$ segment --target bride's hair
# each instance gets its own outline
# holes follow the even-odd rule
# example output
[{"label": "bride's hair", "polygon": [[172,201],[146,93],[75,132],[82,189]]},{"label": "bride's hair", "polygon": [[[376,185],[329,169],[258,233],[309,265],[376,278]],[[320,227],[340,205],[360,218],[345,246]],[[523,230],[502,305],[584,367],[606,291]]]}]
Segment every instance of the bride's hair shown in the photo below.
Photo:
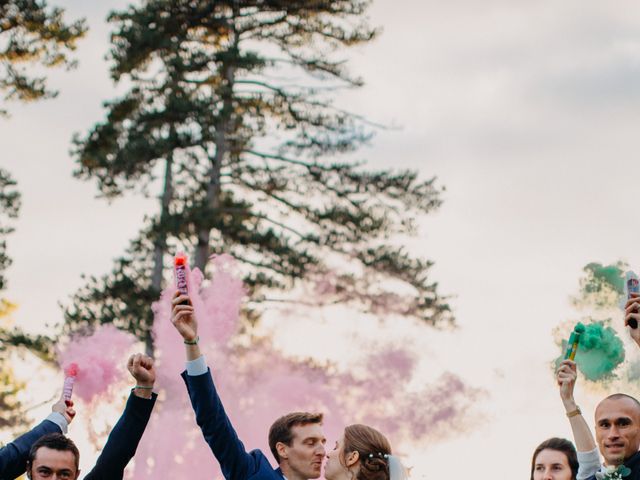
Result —
[{"label": "bride's hair", "polygon": [[[346,427],[344,433],[343,455],[355,451],[359,452],[360,464],[359,472],[354,480],[389,480],[390,476],[389,471],[389,462],[388,457],[392,453],[390,443],[384,435],[372,427],[360,424],[355,424]],[[342,463],[344,464],[344,458],[341,458]]]}]

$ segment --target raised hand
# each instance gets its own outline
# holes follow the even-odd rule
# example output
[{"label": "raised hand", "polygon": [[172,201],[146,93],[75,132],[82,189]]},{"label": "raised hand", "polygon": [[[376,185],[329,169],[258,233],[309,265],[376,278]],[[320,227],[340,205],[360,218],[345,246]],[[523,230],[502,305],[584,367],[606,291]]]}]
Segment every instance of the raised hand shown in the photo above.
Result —
[{"label": "raised hand", "polygon": [[155,381],[156,375],[152,358],[143,354],[134,354],[129,359],[127,363],[127,367],[130,373],[136,381],[136,386],[134,393],[138,396],[146,398],[150,398]]},{"label": "raised hand", "polygon": [[577,377],[576,363],[571,360],[563,360],[556,372],[556,377],[558,385],[560,388],[560,395],[565,405],[570,404],[575,407],[574,393],[574,389]]},{"label": "raised hand", "polygon": [[73,401],[64,399],[64,396],[61,395],[60,399],[56,403],[52,405],[52,412],[56,412],[61,414],[64,416],[68,423],[72,423],[71,422],[77,413],[73,407]]},{"label": "raised hand", "polygon": [[176,292],[172,302],[173,307],[171,320],[174,326],[186,342],[194,342],[197,338],[197,322],[195,318],[193,306],[189,303],[189,297]]},{"label": "raised hand", "polygon": [[[640,294],[636,293],[630,293],[630,297],[625,304],[625,313],[624,322],[625,326],[629,327],[628,329],[633,340],[640,346]],[[629,323],[632,319],[636,321],[637,328],[632,328]]]}]

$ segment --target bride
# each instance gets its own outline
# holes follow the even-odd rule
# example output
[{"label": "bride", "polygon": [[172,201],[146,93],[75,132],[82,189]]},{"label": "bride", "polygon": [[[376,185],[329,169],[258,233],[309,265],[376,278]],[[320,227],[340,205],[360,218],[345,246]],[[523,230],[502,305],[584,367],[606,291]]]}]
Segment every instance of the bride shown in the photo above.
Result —
[{"label": "bride", "polygon": [[343,436],[336,444],[333,450],[327,454],[327,461],[325,467],[325,480],[403,480],[407,479],[406,471],[398,459],[392,453],[390,443],[384,435],[372,427],[360,424],[356,424],[345,427]]}]

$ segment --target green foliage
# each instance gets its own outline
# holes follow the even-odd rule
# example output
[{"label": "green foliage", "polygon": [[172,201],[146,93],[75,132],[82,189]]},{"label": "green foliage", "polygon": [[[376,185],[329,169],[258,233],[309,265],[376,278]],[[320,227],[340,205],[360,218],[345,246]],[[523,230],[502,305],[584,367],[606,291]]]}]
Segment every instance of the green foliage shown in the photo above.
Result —
[{"label": "green foliage", "polygon": [[7,253],[6,235],[12,233],[14,229],[10,226],[11,221],[17,218],[21,204],[20,192],[16,188],[16,182],[6,170],[0,168],[0,292],[6,288],[7,281],[3,273],[11,264],[11,260]]},{"label": "green foliage", "polygon": [[345,48],[368,43],[378,33],[365,22],[369,1],[183,1],[151,0],[109,16],[116,28],[112,36],[112,77],[132,85],[122,97],[106,103],[107,119],[74,140],[78,179],[95,180],[102,195],[111,198],[130,190],[154,195],[160,171],[164,172],[159,214],[151,218],[136,242],[108,276],[92,278],[66,311],[70,329],[94,322],[115,322],[137,334],[144,334],[143,302],[156,295],[161,285],[153,280],[176,244],[192,250],[195,266],[203,268],[211,252],[228,252],[244,265],[252,299],[263,303],[303,282],[322,284],[329,277],[333,287],[315,301],[349,303],[366,311],[413,316],[435,326],[453,321],[448,307],[429,278],[430,261],[414,258],[397,245],[396,235],[415,235],[414,218],[440,206],[440,190],[433,179],[422,180],[415,171],[367,170],[364,163],[338,159],[356,150],[371,139],[371,126],[366,120],[333,105],[334,90],[359,87],[363,81],[350,75],[341,56]]},{"label": "green foliage", "polygon": [[[63,10],[59,8],[48,8],[45,0],[6,0],[0,3],[0,74],[0,92],[4,92],[4,100],[31,101],[55,96],[57,92],[47,89],[45,77],[27,75],[27,68],[37,65],[47,68],[61,66],[72,68],[75,64],[67,55],[76,48],[76,43],[87,31],[83,19],[67,25],[63,17]],[[0,113],[7,114],[6,110],[0,108]]]},{"label": "green foliage", "polygon": [[141,339],[149,339],[153,316],[150,306],[159,296],[160,292],[150,286],[150,268],[151,250],[145,247],[144,236],[142,241],[133,241],[124,256],[116,260],[113,272],[100,278],[89,277],[86,284],[76,295],[76,301],[65,310],[66,322],[63,333],[68,334],[75,332],[80,328],[88,330],[104,323],[112,323],[117,327],[132,333]]}]

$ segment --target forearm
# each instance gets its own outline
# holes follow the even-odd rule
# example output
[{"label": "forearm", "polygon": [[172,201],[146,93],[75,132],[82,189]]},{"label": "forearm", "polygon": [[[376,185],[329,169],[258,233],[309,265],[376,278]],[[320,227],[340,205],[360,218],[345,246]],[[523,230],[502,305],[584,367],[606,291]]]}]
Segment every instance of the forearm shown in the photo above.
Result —
[{"label": "forearm", "polygon": [[189,344],[185,343],[185,347],[186,357],[187,361],[192,361],[197,359],[202,356],[200,348],[198,343],[193,344]]},{"label": "forearm", "polygon": [[86,476],[84,480],[97,480],[105,479],[114,480],[123,478],[124,469],[134,455],[150,417],[157,395],[152,393],[150,399],[138,396],[134,390],[128,401],[123,413],[111,432],[103,450],[93,470]]},{"label": "forearm", "polygon": [[[210,372],[207,368],[204,374],[194,376],[185,371],[182,376],[186,383],[192,406],[196,415],[196,421],[201,430],[204,437],[212,452],[220,464],[222,472],[225,478],[248,478],[255,470],[253,457],[247,453],[228,417],[217,393]],[[188,365],[190,371],[194,365]],[[197,370],[203,365],[198,365]]]},{"label": "forearm", "polygon": [[563,400],[566,413],[571,415],[569,418],[569,422],[571,427],[577,451],[582,452],[589,452],[596,448],[595,440],[582,413],[575,413],[580,410],[573,399]]}]

